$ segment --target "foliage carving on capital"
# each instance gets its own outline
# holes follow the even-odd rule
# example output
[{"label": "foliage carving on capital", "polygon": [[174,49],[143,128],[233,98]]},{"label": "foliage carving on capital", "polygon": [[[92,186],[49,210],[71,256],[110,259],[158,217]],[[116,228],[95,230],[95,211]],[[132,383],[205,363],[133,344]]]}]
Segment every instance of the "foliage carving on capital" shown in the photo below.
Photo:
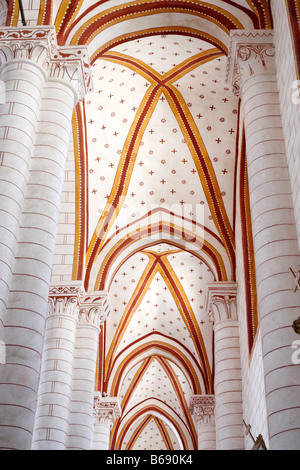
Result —
[{"label": "foliage carving on capital", "polygon": [[92,326],[99,328],[105,321],[111,310],[108,295],[105,291],[86,293],[82,285],[81,281],[74,281],[68,284],[60,284],[51,286],[49,290],[48,309],[48,315],[64,315],[72,316],[77,319],[79,323]]},{"label": "foliage carving on capital", "polygon": [[86,47],[79,47],[70,46],[66,47],[62,47],[56,50],[46,61],[48,69],[49,79],[59,79],[66,82],[76,89],[76,92],[80,101],[83,99],[86,94],[92,91],[92,83],[89,58]]},{"label": "foliage carving on capital", "polygon": [[114,423],[117,419],[121,417],[121,408],[119,400],[117,397],[102,397],[100,393],[97,393],[94,398],[93,415],[94,413],[94,425],[103,425],[111,429],[112,429]]},{"label": "foliage carving on capital", "polygon": [[236,298],[237,294],[237,284],[234,282],[215,282],[207,285],[206,308],[211,321],[215,324],[221,321],[232,320],[238,320],[237,311],[237,302]]},{"label": "foliage carving on capital", "polygon": [[43,68],[48,56],[53,54],[57,48],[56,43],[56,37],[55,32],[52,27],[42,27],[30,28],[26,27],[22,28],[6,27],[0,30],[0,66],[15,59],[23,59],[32,60]]},{"label": "foliage carving on capital", "polygon": [[237,320],[236,296],[228,295],[215,295],[211,297],[211,306],[210,315],[212,323],[216,323],[219,321],[233,320]]},{"label": "foliage carving on capital", "polygon": [[73,282],[75,283],[51,286],[49,291],[48,308],[48,315],[58,315],[60,316],[65,315],[70,316],[77,319],[79,312],[79,308],[84,295],[84,290],[81,283]]},{"label": "foliage carving on capital", "polygon": [[97,327],[98,329],[105,321],[110,312],[110,306],[107,292],[97,292],[87,293],[83,299],[80,306],[79,313],[79,323]]},{"label": "foliage carving on capital", "polygon": [[0,29],[0,67],[14,60],[29,60],[42,68],[46,74],[47,78],[51,80],[61,80],[72,87],[76,96],[77,101],[82,100],[86,94],[92,91],[92,78],[90,64],[87,47],[83,46],[69,46],[59,47],[57,44],[55,28],[52,26],[38,26],[34,27],[24,27],[20,28],[8,27]]},{"label": "foliage carving on capital", "polygon": [[191,414],[197,425],[210,424],[215,424],[215,395],[195,395],[191,397],[189,409]]},{"label": "foliage carving on capital", "polygon": [[233,93],[239,97],[242,84],[251,76],[264,73],[275,73],[275,47],[273,41],[273,31],[269,30],[239,30],[231,32],[231,43],[228,57],[227,82],[232,85]]}]

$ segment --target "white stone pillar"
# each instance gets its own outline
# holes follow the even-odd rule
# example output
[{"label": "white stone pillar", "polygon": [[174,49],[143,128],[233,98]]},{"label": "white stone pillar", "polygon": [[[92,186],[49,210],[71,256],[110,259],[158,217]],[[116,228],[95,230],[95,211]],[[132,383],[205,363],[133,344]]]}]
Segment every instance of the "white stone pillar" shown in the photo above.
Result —
[{"label": "white stone pillar", "polygon": [[18,220],[20,227],[20,233],[16,232],[14,255],[16,257],[11,278],[7,284],[9,295],[6,303],[5,336],[7,365],[1,369],[1,380],[6,385],[0,388],[0,411],[4,423],[0,429],[0,448],[30,449],[31,444],[45,323],[53,257],[65,161],[71,128],[72,109],[90,88],[90,72],[86,49],[74,47],[57,48],[55,29],[51,27],[6,28],[0,31],[0,56],[11,57],[10,62],[14,65],[21,61],[22,67],[34,66],[46,78],[36,118],[37,124],[34,135],[34,150],[28,153],[28,166],[22,195],[23,199],[19,209],[21,216]]},{"label": "white stone pillar", "polygon": [[43,39],[38,39],[33,31],[24,42],[22,35],[18,30],[17,38],[14,38],[15,29],[9,28],[3,28],[0,32],[0,75],[1,83],[0,120],[0,335],[0,339],[4,339],[1,329],[4,325],[8,297],[16,253],[19,229],[33,150],[43,91],[46,79],[46,74],[43,68],[43,64],[48,52],[49,40],[47,31]]},{"label": "white stone pillar", "polygon": [[292,329],[293,321],[297,318],[300,306],[300,297],[299,290],[294,294],[294,283],[288,268],[298,269],[300,263],[290,181],[281,118],[274,57],[273,31],[232,31],[228,81],[232,83],[234,92],[240,96],[245,127],[246,146],[252,223],[256,269],[258,305],[262,342],[270,450],[300,450],[300,377],[299,366],[292,363],[291,356],[291,346],[296,337]]},{"label": "white stone pillar", "polygon": [[73,388],[73,374],[75,342],[79,311],[80,304],[84,294],[81,283],[75,282],[69,285],[58,285],[50,289],[49,302],[49,313],[46,323],[43,353],[36,414],[32,446],[32,450],[65,450],[68,438],[72,392]]},{"label": "white stone pillar", "polygon": [[214,395],[195,395],[191,397],[190,404],[190,411],[193,418],[196,424],[198,440],[198,450],[216,450],[216,438],[215,415],[215,399]]},{"label": "white stone pillar", "polygon": [[236,295],[237,287],[236,283],[228,282],[215,282],[207,286],[207,309],[214,324],[215,377],[214,383],[216,431],[217,450],[244,450],[244,445],[242,395],[241,362],[240,357],[239,328],[236,305]]},{"label": "white stone pillar", "polygon": [[119,399],[116,397],[101,397],[101,394],[99,392],[95,395],[94,404],[94,422],[93,445],[93,450],[110,450],[110,438],[111,430],[116,419],[121,418],[121,409]]},{"label": "white stone pillar", "polygon": [[74,357],[73,384],[69,432],[68,449],[75,450],[91,450],[93,438],[93,414],[97,357],[100,329],[110,312],[108,297],[106,292],[93,292],[87,294],[83,300],[80,306],[76,337]]}]

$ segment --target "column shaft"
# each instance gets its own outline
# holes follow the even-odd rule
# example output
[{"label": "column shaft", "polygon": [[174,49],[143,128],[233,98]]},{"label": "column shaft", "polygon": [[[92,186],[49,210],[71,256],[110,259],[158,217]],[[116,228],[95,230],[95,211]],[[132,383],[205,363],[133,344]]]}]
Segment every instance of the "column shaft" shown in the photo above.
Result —
[{"label": "column shaft", "polygon": [[119,399],[116,397],[101,397],[101,393],[97,392],[94,398],[94,419],[93,438],[93,442],[92,446],[93,450],[110,450],[110,436],[111,430],[116,419],[121,418],[121,409]]},{"label": "column shaft", "polygon": [[6,102],[0,108],[0,125],[2,121],[2,140],[0,150],[0,172],[2,196],[0,194],[0,211],[3,215],[0,225],[0,249],[4,251],[0,255],[0,292],[2,308],[6,307],[5,317],[1,314],[0,328],[5,323],[6,364],[1,366],[0,411],[2,422],[0,428],[0,447],[27,450],[31,448],[47,306],[62,186],[74,104],[90,90],[89,62],[85,46],[81,49],[69,47],[57,48],[55,29],[51,26],[39,26],[35,28],[2,28],[0,32],[0,57],[1,71],[7,87]]},{"label": "column shaft", "polygon": [[89,313],[86,306],[81,308],[79,322],[77,330],[75,352],[73,379],[72,403],[70,419],[68,449],[91,450],[92,446],[93,432],[93,412],[96,370],[98,345],[99,341],[101,309],[96,309],[91,304]]},{"label": "column shaft", "polygon": [[[60,198],[63,182],[64,168],[69,140],[74,96],[70,88],[60,83],[51,83],[45,88],[37,133],[36,142],[27,180],[27,189],[24,200],[14,267],[11,284],[6,314],[5,337],[6,346],[7,364],[2,376],[6,384],[6,404],[10,403],[11,398],[15,396],[17,388],[22,390],[22,402],[26,408],[32,410],[33,417],[36,404],[36,396],[33,390],[37,391],[42,350],[50,280],[54,254],[56,233],[60,206]],[[21,350],[26,350],[26,354],[20,363],[19,357]],[[23,371],[29,370],[36,372],[30,378]],[[48,127],[46,132],[45,124],[46,118]],[[30,390],[27,388],[30,382]],[[16,376],[20,377],[17,382]]]},{"label": "column shaft", "polygon": [[233,282],[215,282],[207,286],[207,309],[214,324],[215,377],[215,383],[214,387],[215,395],[215,410],[217,450],[244,450],[243,416],[242,401],[242,385],[239,334],[239,326],[238,322],[236,300],[237,284]]},{"label": "column shaft", "polygon": [[100,326],[103,324],[110,312],[110,306],[106,292],[90,292],[83,300],[80,307],[75,349],[75,356],[73,376],[73,382],[72,405],[70,421],[68,449],[89,450],[92,448],[93,435],[95,385],[98,347],[99,341]]},{"label": "column shaft", "polygon": [[[0,124],[1,128],[0,155],[0,181],[1,185],[0,206],[1,219],[0,228],[0,327],[1,340],[5,341],[6,365],[0,365],[0,404],[1,423],[0,430],[0,447],[6,449],[27,448],[27,442],[31,441],[31,435],[34,418],[34,407],[28,405],[28,400],[33,404],[36,399],[33,383],[37,383],[39,374],[40,352],[38,345],[40,341],[39,334],[44,325],[40,322],[40,318],[35,317],[35,326],[27,331],[27,335],[36,339],[22,344],[12,360],[9,349],[17,336],[25,333],[27,319],[23,316],[20,320],[18,327],[11,338],[6,338],[6,329],[2,329],[5,323],[9,325],[10,320],[7,316],[8,297],[12,282],[12,273],[14,268],[21,217],[30,165],[33,150],[34,140],[45,77],[42,71],[33,64],[16,60],[4,66],[1,77],[5,83],[6,89],[5,98],[6,102],[0,106]],[[33,359],[30,365],[25,363],[30,355]],[[23,302],[21,297],[18,302]]]},{"label": "column shaft", "polygon": [[79,281],[68,285],[60,285],[51,287],[50,291],[43,349],[41,371],[39,384],[37,405],[32,444],[32,450],[64,450],[66,446],[69,426],[73,377],[74,353],[77,323],[78,323],[79,305],[84,292]]},{"label": "column shaft", "polygon": [[216,450],[216,437],[215,414],[215,399],[214,395],[195,395],[191,397],[190,406],[190,411],[193,418],[195,422],[197,430],[198,444],[198,450]]},{"label": "column shaft", "polygon": [[298,424],[300,420],[300,380],[299,369],[291,362],[291,346],[295,338],[291,325],[296,318],[300,303],[298,293],[293,293],[294,285],[288,268],[299,267],[299,254],[289,174],[285,152],[285,145],[281,123],[276,79],[275,75],[254,75],[244,83],[241,92],[245,121],[250,196],[254,245],[257,273],[257,289],[263,352],[267,409],[271,449],[300,449],[300,430]]},{"label": "column shaft", "polygon": [[197,432],[198,436],[198,450],[216,450],[216,429],[215,424],[203,424],[198,426]]},{"label": "column shaft", "polygon": [[98,340],[101,325],[110,309],[103,309],[103,305],[108,303],[106,293],[91,293],[85,297],[85,293],[80,282],[75,281],[69,285],[53,286],[50,291],[49,303],[50,307],[50,313],[46,325],[46,331],[42,361],[42,367],[32,449],[37,450],[63,450],[67,449],[90,450],[92,446],[94,396]]},{"label": "column shaft", "polygon": [[109,425],[101,424],[97,423],[99,424],[95,424],[94,428],[93,437],[93,450],[109,450],[110,448],[110,437],[111,429]]},{"label": "column shaft", "polygon": [[0,338],[4,339],[1,330],[5,321],[5,316],[7,301],[15,258],[19,229],[31,159],[33,151],[35,135],[45,80],[45,74],[33,63],[16,60],[5,65],[2,71],[1,78],[5,87],[5,92],[3,96],[5,102],[0,105],[0,182],[1,186],[0,197],[0,211],[1,217],[0,230]]},{"label": "column shaft", "polygon": [[219,450],[244,450],[244,442],[242,418],[242,394],[241,371],[239,337],[239,329],[237,320],[227,320],[219,322],[214,325],[215,339],[215,371],[216,423],[217,445]]},{"label": "column shaft", "polygon": [[33,437],[32,450],[65,450],[68,436],[70,409],[70,399],[72,391],[74,348],[76,333],[77,320],[76,316],[68,315],[51,315],[47,318],[40,383],[39,384],[39,397],[35,421],[35,427]]},{"label": "column shaft", "polygon": [[275,67],[275,51],[272,31],[259,30],[255,31],[232,31],[231,36],[230,58],[228,71],[235,93],[240,96],[245,126],[246,147],[249,182],[249,188],[256,271],[259,318],[261,331],[265,382],[267,415],[269,431],[269,441],[271,450],[296,450],[300,448],[300,381],[299,366],[292,363],[291,347],[295,338],[292,326],[298,315],[300,304],[299,290],[294,294],[294,283],[290,273],[290,268],[298,269],[300,262],[296,228],[290,182],[281,117]]}]

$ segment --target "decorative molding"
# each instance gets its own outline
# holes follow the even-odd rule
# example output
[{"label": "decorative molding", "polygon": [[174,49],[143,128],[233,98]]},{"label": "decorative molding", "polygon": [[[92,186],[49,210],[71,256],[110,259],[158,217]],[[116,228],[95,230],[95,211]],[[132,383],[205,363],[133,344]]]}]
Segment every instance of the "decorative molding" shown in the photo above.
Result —
[{"label": "decorative molding", "polygon": [[74,281],[69,284],[59,284],[50,287],[48,305],[48,315],[70,315],[77,319],[80,324],[88,324],[100,328],[101,324],[103,324],[111,311],[108,295],[105,291],[86,293],[82,285],[82,281]]},{"label": "decorative molding", "polygon": [[80,305],[79,314],[79,323],[83,324],[87,324],[99,328],[105,321],[107,317],[110,313],[110,307],[107,293],[103,291],[89,293],[85,296]]},{"label": "decorative molding", "polygon": [[215,424],[215,395],[193,395],[190,400],[190,404],[189,409],[192,416],[195,421],[196,421],[197,425],[210,424],[212,425]]},{"label": "decorative molding", "polygon": [[79,312],[79,307],[84,295],[84,290],[81,282],[74,281],[74,283],[51,286],[49,291],[48,310],[48,315],[64,315],[71,316],[77,319]]},{"label": "decorative molding", "polygon": [[236,30],[231,31],[227,70],[227,83],[232,86],[233,93],[239,97],[241,88],[246,79],[256,74],[269,73],[275,73],[275,47],[273,41],[273,30]]},{"label": "decorative molding", "polygon": [[94,398],[94,425],[102,425],[107,426],[111,430],[116,419],[121,418],[121,409],[120,402],[118,397],[102,397],[100,392],[97,392]]},{"label": "decorative molding", "polygon": [[237,320],[237,304],[236,300],[237,292],[237,283],[233,282],[216,282],[207,285],[206,309],[211,320],[214,324],[220,321],[233,320]]},{"label": "decorative molding", "polygon": [[61,80],[72,88],[76,96],[77,101],[82,101],[86,94],[92,91],[92,77],[88,52],[87,47],[68,46],[60,47],[57,44],[55,28],[52,26],[39,26],[37,27],[25,27],[19,28],[7,27],[0,29],[0,67],[14,60],[29,60],[42,68],[49,80]]}]

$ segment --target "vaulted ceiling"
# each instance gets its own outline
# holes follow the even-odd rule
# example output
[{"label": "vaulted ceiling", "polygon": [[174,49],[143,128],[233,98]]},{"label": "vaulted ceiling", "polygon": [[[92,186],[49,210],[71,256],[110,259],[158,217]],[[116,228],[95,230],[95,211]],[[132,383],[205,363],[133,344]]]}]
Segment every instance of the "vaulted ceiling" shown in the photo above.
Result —
[{"label": "vaulted ceiling", "polygon": [[[214,281],[235,280],[235,236],[237,161],[240,113],[238,100],[225,82],[230,29],[271,29],[272,23],[267,0],[219,0],[195,1],[181,0],[124,2],[120,0],[33,1],[24,3],[29,24],[52,24],[56,26],[59,45],[88,45],[92,65],[94,91],[75,110],[73,122],[77,183],[76,216],[73,279],[82,279],[89,290],[105,290],[109,291],[112,313],[101,332],[97,384],[99,390],[121,398],[122,416],[115,424],[112,433],[112,447],[120,449],[193,449],[197,447],[196,429],[189,411],[189,399],[194,394],[211,394],[214,390],[213,330],[205,305],[206,284]],[[9,24],[17,24],[17,2],[10,2]]]}]

